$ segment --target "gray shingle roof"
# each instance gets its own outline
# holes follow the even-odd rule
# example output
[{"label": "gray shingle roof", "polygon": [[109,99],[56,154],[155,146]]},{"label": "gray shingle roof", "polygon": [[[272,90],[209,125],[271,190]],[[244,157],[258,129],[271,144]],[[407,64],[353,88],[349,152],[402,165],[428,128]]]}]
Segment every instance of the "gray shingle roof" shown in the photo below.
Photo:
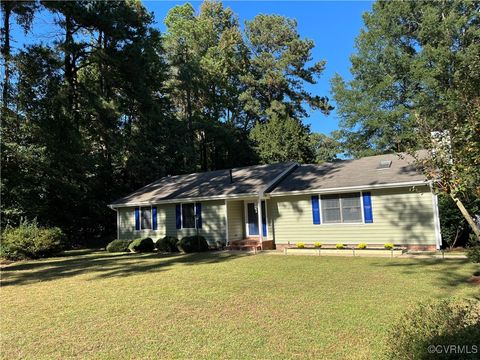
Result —
[{"label": "gray shingle roof", "polygon": [[233,183],[230,182],[229,169],[165,177],[145,186],[130,194],[115,201],[112,205],[124,205],[146,203],[154,203],[158,201],[192,198],[217,197],[224,197],[253,194],[257,194],[261,191],[275,179],[292,166],[295,163],[280,163],[268,165],[259,165],[232,169]]},{"label": "gray shingle roof", "polygon": [[[301,165],[280,183],[275,188],[271,193],[273,195],[284,192],[301,191],[341,188],[382,185],[410,182],[425,181],[425,177],[411,165],[413,158],[405,155],[401,158],[398,154],[388,154],[382,155],[366,157],[354,160],[348,160],[331,163],[326,163],[319,165]],[[381,161],[391,161],[391,166],[383,169],[378,169]]]},{"label": "gray shingle roof", "polygon": [[[425,177],[411,165],[413,159],[408,156],[401,157],[396,154],[387,154],[352,160],[347,160],[318,165],[308,164],[299,166],[289,173],[295,163],[282,163],[267,165],[259,165],[232,169],[234,183],[230,182],[229,169],[165,177],[143,187],[111,204],[113,206],[121,206],[196,198],[224,198],[238,196],[258,195],[277,178],[283,174],[289,174],[272,189],[268,189],[272,195],[289,192],[371,186],[425,181]],[[378,169],[381,161],[391,161],[391,166],[383,169]]]}]

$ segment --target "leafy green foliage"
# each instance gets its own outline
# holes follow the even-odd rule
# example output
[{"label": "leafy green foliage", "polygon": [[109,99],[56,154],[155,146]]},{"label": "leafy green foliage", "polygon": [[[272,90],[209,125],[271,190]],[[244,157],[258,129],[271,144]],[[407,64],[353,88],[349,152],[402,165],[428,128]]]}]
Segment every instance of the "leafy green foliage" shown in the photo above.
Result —
[{"label": "leafy green foliage", "polygon": [[112,241],[106,246],[106,251],[111,252],[128,252],[129,250],[129,246],[132,242],[132,240],[128,240],[116,239]]},{"label": "leafy green foliage", "polygon": [[[2,50],[5,62],[4,94],[1,114],[2,132],[1,226],[18,225],[21,217],[36,218],[42,226],[59,226],[69,239],[69,245],[98,245],[98,239],[114,234],[115,214],[106,206],[118,197],[165,175],[256,164],[260,161],[314,161],[323,147],[322,142],[314,139],[300,120],[312,109],[328,113],[331,108],[326,98],[315,96],[306,90],[306,85],[315,83],[323,70],[324,62],[310,62],[314,43],[299,36],[295,21],[280,16],[260,15],[242,28],[232,10],[216,1],[205,1],[197,14],[190,4],[172,7],[165,19],[166,31],[163,35],[156,29],[154,16],[139,1],[89,2],[1,2],[4,25],[14,19],[27,33],[29,45],[21,49],[10,47],[10,28],[3,29]],[[51,32],[56,41],[42,42],[29,32],[37,13],[52,17],[54,23]],[[275,131],[279,139],[250,137],[251,128],[266,125],[272,119],[282,132]],[[284,153],[282,146],[292,149]]]},{"label": "leafy green foliage", "polygon": [[[480,301],[475,299],[457,299],[453,298],[421,304],[407,311],[398,321],[390,332],[388,343],[390,348],[389,359],[458,359],[458,353],[445,351],[441,353],[429,351],[429,346],[443,345],[447,346],[451,345],[458,346],[466,345],[468,346],[477,345],[480,337]],[[479,355],[471,351],[462,353],[462,359],[477,359]]]},{"label": "leafy green foliage", "polygon": [[321,133],[310,133],[310,139],[312,151],[314,157],[313,159],[314,163],[320,164],[324,162],[332,162],[338,160],[338,155],[341,151],[339,142],[334,138]]},{"label": "leafy green foliage", "polygon": [[318,242],[315,242],[314,245],[315,248],[321,248],[322,247],[322,243]]},{"label": "leafy green foliage", "polygon": [[155,247],[158,251],[165,252],[179,252],[178,247],[177,245],[179,241],[177,238],[170,236],[166,236],[156,241]]},{"label": "leafy green foliage", "polygon": [[200,252],[204,252],[209,250],[209,246],[208,243],[204,237],[200,235],[196,235],[192,236],[188,236],[184,237],[178,242],[178,246],[181,251],[187,253]]},{"label": "leafy green foliage", "polygon": [[301,249],[304,248],[305,248],[305,243],[301,242],[297,242],[299,243],[296,243],[296,247]]},{"label": "leafy green foliage", "polygon": [[[351,155],[356,156],[395,151],[406,152],[415,157],[417,165],[432,183],[437,191],[451,196],[480,241],[480,230],[472,219],[473,210],[462,205],[480,197],[480,128],[480,72],[472,69],[480,69],[480,20],[478,3],[457,1],[445,2],[391,2],[379,1],[373,4],[372,11],[364,15],[365,28],[356,40],[357,51],[351,58],[353,79],[347,82],[337,75],[333,80],[332,86],[342,129],[340,135],[343,148]],[[418,154],[417,149],[427,150]]]},{"label": "leafy green foliage", "polygon": [[284,106],[277,102],[273,105],[277,106],[276,110],[268,110],[269,121],[263,124],[258,122],[252,130],[250,137],[255,143],[255,148],[262,162],[267,163],[294,161],[305,163],[313,161],[313,156],[310,139],[309,128],[302,124],[300,121],[290,117],[286,114]]},{"label": "leafy green foliage", "polygon": [[394,244],[392,243],[385,243],[384,246],[384,248],[388,250],[392,250],[394,248]]},{"label": "leafy green foliage", "polygon": [[467,250],[467,256],[470,261],[474,263],[480,263],[480,246],[475,246],[468,249]]},{"label": "leafy green foliage", "polygon": [[[438,202],[440,217],[440,221],[443,246],[446,247],[466,246],[469,240],[469,235],[473,234],[464,217],[455,204],[455,203],[450,196],[443,194],[439,194],[438,198]],[[478,213],[480,205],[480,199],[472,199],[472,201],[467,202],[467,206],[474,214]]]},{"label": "leafy green foliage", "polygon": [[0,250],[0,255],[8,259],[13,260],[33,259],[51,256],[55,255],[62,251],[65,244],[65,239],[64,235],[60,229],[55,227],[51,228],[45,228],[39,227],[36,221],[32,221],[22,220],[18,227],[7,226],[3,232]]},{"label": "leafy green foliage", "polygon": [[361,243],[357,245],[357,249],[365,249],[367,248],[367,244],[363,243]]},{"label": "leafy green foliage", "polygon": [[128,249],[129,250],[133,252],[139,252],[137,253],[148,252],[153,252],[154,248],[154,243],[152,239],[150,238],[139,238],[134,240],[129,244]]},{"label": "leafy green foliage", "polygon": [[343,249],[346,247],[344,246],[346,245],[342,244],[339,243],[335,245],[336,249]]}]

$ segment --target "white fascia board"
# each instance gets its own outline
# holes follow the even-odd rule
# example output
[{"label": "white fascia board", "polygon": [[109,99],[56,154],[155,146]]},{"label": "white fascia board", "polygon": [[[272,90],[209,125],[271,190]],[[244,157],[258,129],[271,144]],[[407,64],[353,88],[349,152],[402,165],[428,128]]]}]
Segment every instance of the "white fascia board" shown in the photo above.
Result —
[{"label": "white fascia board", "polygon": [[166,204],[179,203],[197,202],[204,201],[221,200],[228,199],[239,199],[257,197],[259,193],[250,193],[248,194],[226,195],[222,195],[203,197],[179,198],[175,199],[161,200],[141,202],[132,203],[114,204],[107,205],[112,209],[123,207],[129,207],[146,206]]},{"label": "white fascia board", "polygon": [[312,189],[295,191],[277,192],[270,193],[271,198],[272,197],[286,196],[293,195],[298,195],[324,193],[331,193],[351,191],[362,191],[372,189],[395,188],[407,187],[412,186],[417,186],[428,185],[428,182],[421,180],[422,181],[405,182],[399,183],[379,184],[356,186],[344,187],[328,188]]}]

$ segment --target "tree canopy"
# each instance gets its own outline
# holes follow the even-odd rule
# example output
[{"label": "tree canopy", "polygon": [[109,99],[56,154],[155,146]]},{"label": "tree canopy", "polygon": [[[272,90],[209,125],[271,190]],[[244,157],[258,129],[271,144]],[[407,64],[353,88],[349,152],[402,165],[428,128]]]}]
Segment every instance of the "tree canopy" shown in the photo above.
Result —
[{"label": "tree canopy", "polygon": [[[352,156],[396,151],[411,153],[417,160],[417,164],[431,181],[436,190],[451,195],[480,239],[480,232],[462,202],[472,211],[476,210],[480,191],[480,2],[455,0],[438,2],[417,1],[375,2],[371,12],[364,14],[365,27],[356,40],[356,52],[351,58],[353,79],[347,82],[337,75],[331,82],[341,122],[340,138],[343,149]],[[418,149],[427,150],[419,154]]]},{"label": "tree canopy", "polygon": [[[305,84],[315,84],[326,65],[323,61],[313,62],[311,54],[314,44],[298,34],[295,21],[276,15],[259,15],[241,27],[234,12],[217,1],[205,1],[197,12],[189,3],[173,7],[165,17],[166,30],[163,34],[154,26],[155,18],[138,0],[119,0],[110,2],[70,1],[2,1],[2,55],[5,72],[2,85],[2,177],[1,181],[2,225],[19,223],[22,218],[35,219],[42,225],[60,226],[75,243],[115,234],[115,215],[106,205],[118,197],[163,176],[285,160],[314,161],[319,142],[314,142],[310,129],[301,122],[314,109],[327,114],[331,109],[327,97],[311,94],[305,90]],[[55,22],[51,32],[54,40],[45,42],[35,39],[35,16],[41,13],[51,15]],[[29,45],[20,49],[12,45],[11,24],[19,24],[30,38]],[[272,144],[290,147],[289,151],[264,152]]]}]

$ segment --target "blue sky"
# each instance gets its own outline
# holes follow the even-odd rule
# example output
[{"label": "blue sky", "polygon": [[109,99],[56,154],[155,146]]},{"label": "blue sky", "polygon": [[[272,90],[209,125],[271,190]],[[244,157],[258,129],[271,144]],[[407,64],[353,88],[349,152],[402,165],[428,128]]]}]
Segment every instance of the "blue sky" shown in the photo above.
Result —
[{"label": "blue sky", "polygon": [[[316,85],[306,87],[309,91],[315,94],[332,98],[330,91],[330,80],[336,72],[346,79],[350,78],[349,69],[350,65],[349,58],[354,51],[354,41],[363,25],[362,14],[371,9],[372,2],[368,1],[223,1],[224,5],[230,7],[237,15],[242,25],[245,20],[252,20],[258,13],[283,15],[297,20],[300,35],[314,40],[316,46],[313,51],[313,61],[326,60],[327,64],[325,72]],[[52,17],[46,14],[41,14],[35,21],[33,34],[25,36],[17,26],[12,29],[12,33],[14,41],[13,46],[20,48],[26,43],[40,41],[49,42],[55,34]],[[334,110],[328,117],[317,111],[312,113],[305,123],[311,124],[311,129],[316,132],[322,132],[327,134],[338,128],[338,119]],[[158,29],[165,31],[163,20],[169,9],[178,4],[182,4],[187,1],[142,1],[149,10],[154,12]],[[197,10],[201,3],[200,1],[189,1]]]}]

